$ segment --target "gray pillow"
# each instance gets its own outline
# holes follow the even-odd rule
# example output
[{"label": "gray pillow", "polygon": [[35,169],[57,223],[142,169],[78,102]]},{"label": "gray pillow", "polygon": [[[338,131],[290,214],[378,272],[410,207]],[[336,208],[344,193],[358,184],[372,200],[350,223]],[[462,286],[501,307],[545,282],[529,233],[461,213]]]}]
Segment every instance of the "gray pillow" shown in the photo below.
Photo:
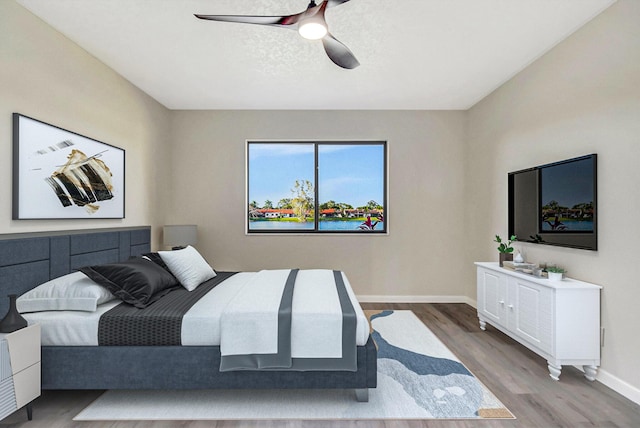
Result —
[{"label": "gray pillow", "polygon": [[79,270],[99,284],[105,287],[121,300],[139,308],[145,308],[175,288],[179,286],[175,278],[168,272],[151,261],[141,258],[135,258],[123,262],[83,267]]}]

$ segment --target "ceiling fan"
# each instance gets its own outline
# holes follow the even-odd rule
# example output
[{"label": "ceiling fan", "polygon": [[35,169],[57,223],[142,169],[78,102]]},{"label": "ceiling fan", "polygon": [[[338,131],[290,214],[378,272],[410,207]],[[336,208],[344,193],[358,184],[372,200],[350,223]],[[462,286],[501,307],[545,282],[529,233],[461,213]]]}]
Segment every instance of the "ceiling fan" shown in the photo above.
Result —
[{"label": "ceiling fan", "polygon": [[342,43],[333,37],[328,31],[328,27],[324,17],[326,8],[342,5],[350,0],[325,0],[318,4],[311,0],[306,10],[296,14],[284,16],[259,16],[237,15],[212,15],[194,14],[197,18],[205,20],[242,23],[273,26],[297,30],[302,37],[312,40],[322,39],[323,46],[330,59],[337,65],[346,69],[353,69],[360,65],[358,61],[350,50]]}]

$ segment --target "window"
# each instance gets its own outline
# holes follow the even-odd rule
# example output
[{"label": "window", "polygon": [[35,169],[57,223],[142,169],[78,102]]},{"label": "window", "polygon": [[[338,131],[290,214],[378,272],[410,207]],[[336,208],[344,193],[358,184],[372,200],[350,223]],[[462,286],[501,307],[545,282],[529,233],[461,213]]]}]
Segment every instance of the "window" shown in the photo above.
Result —
[{"label": "window", "polygon": [[248,141],[247,149],[247,232],[255,233],[386,233],[388,221],[387,208],[387,157],[386,142],[375,141],[367,142],[260,142]]}]

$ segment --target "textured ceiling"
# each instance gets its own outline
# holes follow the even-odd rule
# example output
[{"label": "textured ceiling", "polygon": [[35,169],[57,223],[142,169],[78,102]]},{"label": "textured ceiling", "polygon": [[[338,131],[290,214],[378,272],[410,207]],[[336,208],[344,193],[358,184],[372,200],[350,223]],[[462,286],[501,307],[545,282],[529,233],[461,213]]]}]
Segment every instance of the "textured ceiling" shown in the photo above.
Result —
[{"label": "textured ceiling", "polygon": [[204,21],[194,18],[193,13],[215,14],[284,15],[300,12],[307,7],[306,0],[16,0],[22,5],[168,108],[175,109],[468,109],[614,2],[608,0],[355,0],[327,10],[326,17],[331,33],[351,49],[362,65],[354,70],[345,70],[334,65],[325,55],[321,42],[302,39],[296,32],[286,29],[243,24]]}]

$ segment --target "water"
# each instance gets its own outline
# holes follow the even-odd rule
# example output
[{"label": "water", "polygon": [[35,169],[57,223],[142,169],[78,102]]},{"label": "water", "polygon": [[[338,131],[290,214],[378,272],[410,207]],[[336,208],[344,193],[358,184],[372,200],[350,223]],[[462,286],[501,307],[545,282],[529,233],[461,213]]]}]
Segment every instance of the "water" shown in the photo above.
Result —
[{"label": "water", "polygon": [[[305,223],[293,222],[265,221],[249,221],[249,230],[273,230],[278,229],[283,230],[298,230],[302,232],[307,231],[312,231],[314,227],[314,222],[309,222]],[[357,228],[363,222],[359,220],[325,221],[320,219],[319,224],[319,230],[330,231],[346,231],[344,230],[361,231]],[[384,226],[384,222],[381,222],[376,225],[375,231],[383,230]]]},{"label": "water", "polygon": [[297,230],[303,231],[308,230],[313,230],[314,226],[313,222],[302,223],[296,222],[290,222],[268,221],[249,221],[249,230],[272,230],[276,229]]},{"label": "water", "polygon": [[[566,220],[562,220],[562,222],[567,228],[563,230],[576,231],[593,231],[593,221],[588,221]],[[552,229],[550,225],[546,223],[542,223],[542,231],[551,231]],[[562,230],[558,231],[561,232]]]},{"label": "water", "polygon": [[[359,231],[358,226],[363,223],[361,220],[353,220],[331,221],[322,221],[322,219],[319,223],[319,230],[337,230],[341,231],[348,230]],[[374,230],[380,231],[384,229],[384,222],[379,222],[376,226]]]}]

